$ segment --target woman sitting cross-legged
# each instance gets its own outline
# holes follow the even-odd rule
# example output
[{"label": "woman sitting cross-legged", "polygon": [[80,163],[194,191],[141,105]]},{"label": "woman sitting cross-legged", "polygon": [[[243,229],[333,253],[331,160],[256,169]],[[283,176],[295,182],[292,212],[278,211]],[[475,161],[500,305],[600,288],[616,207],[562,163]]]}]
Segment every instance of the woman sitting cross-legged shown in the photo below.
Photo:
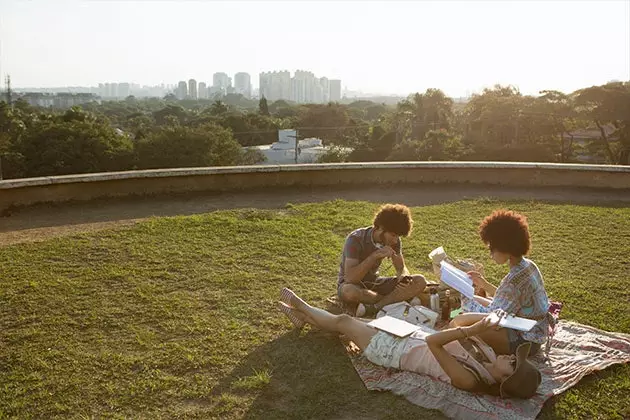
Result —
[{"label": "woman sitting cross-legged", "polygon": [[[479,229],[481,240],[487,245],[492,259],[497,264],[508,264],[510,268],[509,272],[503,279],[498,287],[491,284],[478,272],[468,272],[476,287],[484,290],[490,299],[478,296],[473,300],[462,296],[462,306],[467,312],[478,313],[488,313],[499,309],[519,317],[535,320],[537,323],[528,333],[510,329],[489,330],[481,335],[484,341],[493,347],[498,354],[513,354],[517,347],[526,342],[531,342],[530,355],[536,354],[548,337],[550,328],[555,323],[549,311],[550,303],[545,288],[542,275],[536,264],[524,256],[529,252],[531,244],[529,229],[526,217],[513,211],[497,210],[482,220]],[[467,322],[478,320],[479,316],[471,314]],[[455,326],[464,318],[460,317],[450,325]]]},{"label": "woman sitting cross-legged", "polygon": [[531,343],[525,343],[519,347],[514,354],[497,356],[491,347],[475,336],[481,333],[495,327],[499,317],[488,315],[471,325],[457,327],[436,332],[428,327],[420,327],[409,337],[399,338],[382,331],[376,330],[365,322],[345,314],[334,315],[324,310],[310,306],[289,289],[283,289],[279,307],[298,328],[307,323],[322,330],[344,334],[360,348],[366,358],[377,365],[429,375],[463,390],[498,395],[504,398],[528,398],[534,395],[541,382],[541,375],[538,369],[527,360]]}]

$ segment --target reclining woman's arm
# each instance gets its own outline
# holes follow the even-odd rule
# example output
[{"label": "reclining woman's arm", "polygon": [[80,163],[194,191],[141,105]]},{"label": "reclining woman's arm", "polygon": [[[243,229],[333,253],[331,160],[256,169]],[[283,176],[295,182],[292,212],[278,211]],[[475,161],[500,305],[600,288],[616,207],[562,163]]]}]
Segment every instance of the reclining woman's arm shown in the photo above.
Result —
[{"label": "reclining woman's arm", "polygon": [[474,375],[445,350],[443,346],[448,343],[455,340],[472,336],[480,333],[495,325],[490,322],[490,317],[487,316],[470,326],[453,328],[448,329],[429,335],[426,340],[428,347],[442,368],[451,380],[451,384],[457,388],[468,391],[474,391],[477,387],[477,380]]}]

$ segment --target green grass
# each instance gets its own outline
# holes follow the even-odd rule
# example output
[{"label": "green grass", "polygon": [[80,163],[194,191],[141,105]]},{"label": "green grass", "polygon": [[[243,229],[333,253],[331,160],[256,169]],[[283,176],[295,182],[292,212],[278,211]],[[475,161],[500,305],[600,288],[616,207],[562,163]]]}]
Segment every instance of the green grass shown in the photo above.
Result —
[{"label": "green grass", "polygon": [[[374,418],[385,419],[441,417],[438,412],[426,410],[390,393],[367,392],[338,341],[322,333],[305,331],[299,336],[290,330],[288,321],[274,309],[279,288],[290,286],[309,301],[321,306],[334,291],[340,251],[347,232],[369,223],[378,203],[335,201],[321,204],[289,205],[283,210],[222,211],[198,216],[152,219],[129,229],[108,231],[0,248],[0,417],[155,418],[191,417],[231,419],[242,418]],[[493,265],[475,232],[480,219],[493,209],[507,206],[529,216],[533,241],[532,257],[542,269],[550,296],[565,303],[562,317],[609,330],[630,333],[630,208],[598,207],[478,200],[412,209],[416,223],[412,236],[404,241],[405,258],[411,270],[429,274],[428,252],[436,246],[445,245],[450,255],[473,258],[485,264],[487,276],[497,282],[507,269]],[[625,364],[593,375],[544,406],[543,418],[621,418],[630,416],[630,366]]]}]

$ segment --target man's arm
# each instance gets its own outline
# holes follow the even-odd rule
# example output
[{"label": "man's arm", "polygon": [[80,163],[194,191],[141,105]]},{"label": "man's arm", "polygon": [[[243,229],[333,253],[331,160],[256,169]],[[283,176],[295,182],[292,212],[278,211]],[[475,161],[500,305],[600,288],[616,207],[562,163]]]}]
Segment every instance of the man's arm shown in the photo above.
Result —
[{"label": "man's arm", "polygon": [[361,262],[357,259],[349,258],[345,258],[344,269],[344,278],[345,282],[352,284],[356,284],[360,283],[367,273],[368,273],[375,262],[375,259],[371,255]]},{"label": "man's arm", "polygon": [[405,264],[403,256],[401,252],[400,254],[395,254],[391,256],[392,263],[396,270],[397,276],[399,279],[403,276],[407,276],[411,274]]},{"label": "man's arm", "polygon": [[410,275],[410,273],[406,266],[403,255],[402,250],[402,243],[399,237],[397,245],[393,247],[394,253],[391,257],[392,263],[396,270],[397,276],[399,280],[404,276]]},{"label": "man's arm", "polygon": [[345,257],[344,266],[344,280],[349,283],[354,284],[359,284],[377,261],[386,257],[390,257],[394,252],[391,247],[386,246],[375,251],[364,260],[360,262],[357,258]]}]

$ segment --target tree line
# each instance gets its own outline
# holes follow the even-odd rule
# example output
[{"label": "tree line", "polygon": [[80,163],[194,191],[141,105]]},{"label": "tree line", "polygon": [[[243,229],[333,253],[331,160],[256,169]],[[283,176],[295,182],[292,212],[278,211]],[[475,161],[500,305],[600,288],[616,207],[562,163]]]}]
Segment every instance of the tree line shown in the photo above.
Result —
[{"label": "tree line", "polygon": [[523,95],[513,86],[495,86],[471,97],[467,104],[456,103],[439,89],[429,89],[422,93],[414,93],[394,106],[362,100],[346,104],[335,103],[301,105],[281,100],[270,103],[264,98],[259,101],[249,100],[239,95],[228,95],[220,100],[178,100],[171,95],[161,99],[138,99],[131,97],[119,102],[90,103],[61,112],[33,107],[19,99],[10,106],[0,101],[0,161],[3,178],[14,178],[140,169],[254,164],[264,162],[264,155],[249,146],[274,143],[279,129],[298,129],[299,138],[318,137],[331,148],[321,157],[322,162],[365,161],[467,160],[573,162],[586,159],[611,164],[630,164],[630,82],[615,82],[579,90],[570,94],[554,91],[544,91],[538,96]]}]

